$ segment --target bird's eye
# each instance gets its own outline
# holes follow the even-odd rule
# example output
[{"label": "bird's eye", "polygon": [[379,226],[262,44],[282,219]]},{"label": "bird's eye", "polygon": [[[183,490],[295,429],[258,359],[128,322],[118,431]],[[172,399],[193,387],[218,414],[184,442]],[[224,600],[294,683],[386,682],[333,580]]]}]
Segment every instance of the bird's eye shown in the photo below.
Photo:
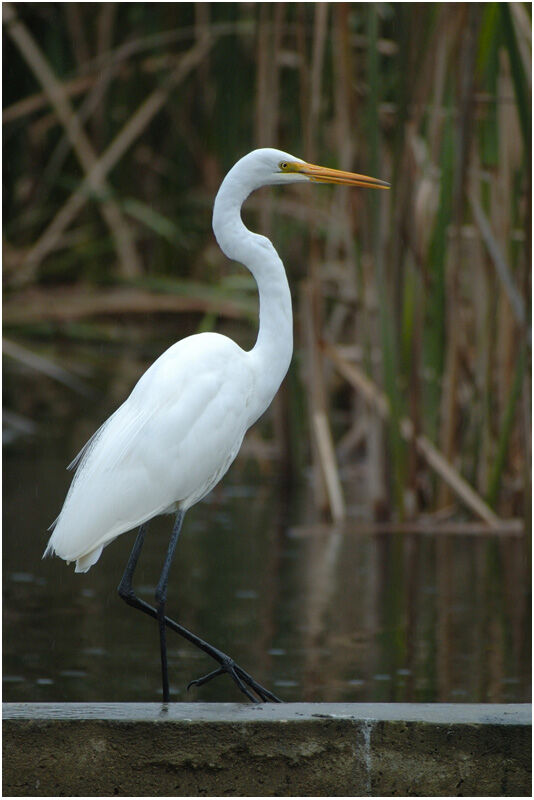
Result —
[{"label": "bird's eye", "polygon": [[281,171],[287,171],[289,167],[288,163],[284,161],[281,161],[279,165]]}]

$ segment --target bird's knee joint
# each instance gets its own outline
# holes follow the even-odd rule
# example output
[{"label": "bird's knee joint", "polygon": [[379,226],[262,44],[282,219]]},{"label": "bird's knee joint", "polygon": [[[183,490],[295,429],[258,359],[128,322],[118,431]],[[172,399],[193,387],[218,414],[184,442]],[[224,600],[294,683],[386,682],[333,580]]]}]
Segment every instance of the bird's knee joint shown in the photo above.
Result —
[{"label": "bird's knee joint", "polygon": [[117,590],[119,595],[125,602],[129,602],[135,599],[135,595],[131,587],[126,587],[120,584]]}]

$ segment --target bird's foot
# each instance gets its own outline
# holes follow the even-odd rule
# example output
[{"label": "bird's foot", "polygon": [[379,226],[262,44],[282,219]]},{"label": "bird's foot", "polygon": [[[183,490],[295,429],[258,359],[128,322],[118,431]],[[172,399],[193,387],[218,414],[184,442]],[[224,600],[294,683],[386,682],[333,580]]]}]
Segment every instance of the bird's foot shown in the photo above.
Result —
[{"label": "bird's foot", "polygon": [[[253,677],[238,665],[229,656],[224,656],[221,660],[218,668],[204,676],[193,680],[188,684],[187,689],[194,685],[200,686],[225,673],[230,675],[238,687],[249,699],[252,703],[267,702],[274,702],[278,703],[282,702],[279,698],[256,682]],[[257,697],[252,693],[256,693]]]}]

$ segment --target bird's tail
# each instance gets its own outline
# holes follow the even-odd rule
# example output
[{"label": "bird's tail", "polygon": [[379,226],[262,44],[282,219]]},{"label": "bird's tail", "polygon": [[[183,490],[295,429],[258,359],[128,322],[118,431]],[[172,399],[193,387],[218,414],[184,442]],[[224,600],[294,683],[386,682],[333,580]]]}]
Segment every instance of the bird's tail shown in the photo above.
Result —
[{"label": "bird's tail", "polygon": [[[100,546],[87,553],[83,554],[76,558],[69,559],[69,558],[64,559],[68,565],[72,560],[76,560],[75,572],[87,572],[99,559],[104,546]],[[60,555],[56,551],[51,537],[43,553],[42,558],[52,557],[54,555]]]}]

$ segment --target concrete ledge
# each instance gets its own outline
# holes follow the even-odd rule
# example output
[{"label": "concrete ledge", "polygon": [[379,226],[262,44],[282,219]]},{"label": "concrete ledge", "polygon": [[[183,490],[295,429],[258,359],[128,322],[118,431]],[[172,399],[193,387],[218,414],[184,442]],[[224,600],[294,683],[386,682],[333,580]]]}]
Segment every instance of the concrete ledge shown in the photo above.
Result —
[{"label": "concrete ledge", "polygon": [[531,706],[526,704],[496,705],[447,704],[298,704],[268,705],[177,703],[164,708],[159,704],[3,704],[3,796],[267,796],[409,796],[531,796]]}]

